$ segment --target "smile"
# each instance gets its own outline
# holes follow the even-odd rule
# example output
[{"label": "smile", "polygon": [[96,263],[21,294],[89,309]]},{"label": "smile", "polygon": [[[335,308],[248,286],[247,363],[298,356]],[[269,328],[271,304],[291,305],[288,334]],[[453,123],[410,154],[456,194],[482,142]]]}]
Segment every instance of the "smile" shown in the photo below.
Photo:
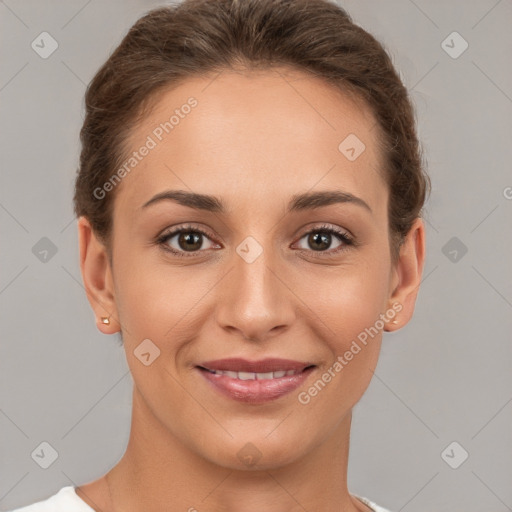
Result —
[{"label": "smile", "polygon": [[196,368],[205,380],[218,392],[223,396],[233,400],[250,404],[261,404],[275,400],[288,394],[301,386],[315,368],[314,364],[282,359],[267,359],[260,361],[251,361],[233,358],[213,361],[203,363]]}]

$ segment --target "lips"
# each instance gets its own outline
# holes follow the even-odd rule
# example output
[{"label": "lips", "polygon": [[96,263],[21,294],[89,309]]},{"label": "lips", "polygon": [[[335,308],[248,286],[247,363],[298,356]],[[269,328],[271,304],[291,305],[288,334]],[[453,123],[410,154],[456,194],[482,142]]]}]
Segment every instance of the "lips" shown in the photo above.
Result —
[{"label": "lips", "polygon": [[238,401],[255,404],[267,402],[278,398],[292,391],[302,384],[316,366],[309,362],[302,362],[285,359],[267,359],[260,361],[252,361],[236,358],[203,362],[197,368],[203,377],[225,396]]}]

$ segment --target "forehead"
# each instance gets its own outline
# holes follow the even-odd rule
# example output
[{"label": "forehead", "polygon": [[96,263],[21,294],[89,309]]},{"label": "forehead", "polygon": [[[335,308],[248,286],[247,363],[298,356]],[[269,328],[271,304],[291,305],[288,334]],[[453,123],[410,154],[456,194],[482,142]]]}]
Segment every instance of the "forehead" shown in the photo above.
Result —
[{"label": "forehead", "polygon": [[134,208],[165,189],[182,189],[222,197],[230,205],[248,208],[247,199],[282,205],[284,197],[314,189],[342,189],[360,196],[377,207],[386,200],[385,185],[382,175],[380,150],[377,144],[378,126],[370,110],[363,101],[355,99],[310,74],[286,67],[281,67],[270,70],[246,71],[225,70],[219,73],[189,78],[176,87],[159,94],[150,113],[134,128],[128,141],[133,152],[145,145],[151,147],[124,179],[117,191],[116,203]]}]

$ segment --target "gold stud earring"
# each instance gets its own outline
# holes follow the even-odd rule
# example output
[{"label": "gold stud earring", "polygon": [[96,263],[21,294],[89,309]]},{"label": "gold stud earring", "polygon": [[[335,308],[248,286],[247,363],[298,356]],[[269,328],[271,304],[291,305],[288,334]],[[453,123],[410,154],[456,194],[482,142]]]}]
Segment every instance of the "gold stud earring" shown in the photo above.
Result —
[{"label": "gold stud earring", "polygon": [[101,322],[106,325],[109,325],[110,324],[110,320],[109,317],[101,317]]}]

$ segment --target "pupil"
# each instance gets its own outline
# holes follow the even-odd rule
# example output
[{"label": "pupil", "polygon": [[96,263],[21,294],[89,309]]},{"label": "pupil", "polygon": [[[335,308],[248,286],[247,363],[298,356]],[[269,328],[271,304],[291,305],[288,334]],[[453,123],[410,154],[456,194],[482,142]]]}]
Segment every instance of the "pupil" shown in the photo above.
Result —
[{"label": "pupil", "polygon": [[200,248],[201,244],[201,233],[196,233],[190,232],[185,234],[180,234],[179,239],[179,244],[181,248],[187,251],[192,251]]}]

